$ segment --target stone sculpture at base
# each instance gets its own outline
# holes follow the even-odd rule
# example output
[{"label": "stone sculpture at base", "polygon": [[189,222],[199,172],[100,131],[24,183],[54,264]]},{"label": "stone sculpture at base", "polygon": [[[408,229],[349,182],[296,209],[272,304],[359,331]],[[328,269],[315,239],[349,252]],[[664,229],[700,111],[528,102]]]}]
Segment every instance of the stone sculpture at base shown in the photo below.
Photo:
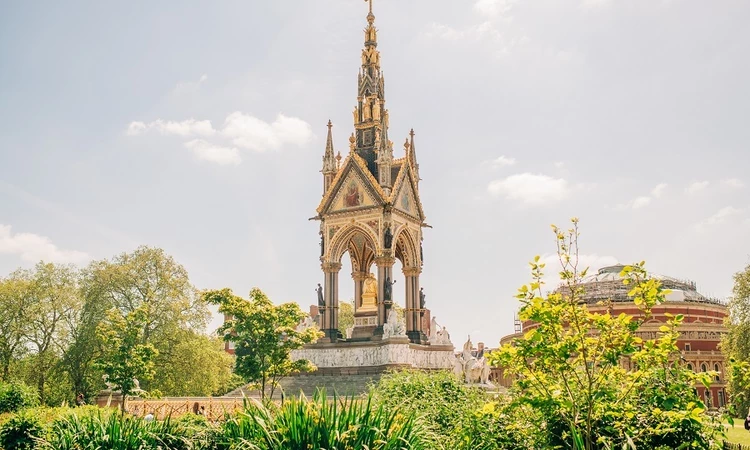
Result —
[{"label": "stone sculpture at base", "polygon": [[405,325],[401,319],[398,316],[395,309],[391,308],[388,313],[387,322],[383,326],[383,339],[387,339],[393,337],[406,337],[406,330]]},{"label": "stone sculpture at base", "polygon": [[450,339],[450,335],[446,328],[438,324],[436,320],[436,316],[434,316],[431,321],[430,329],[429,344],[432,345],[447,345],[454,346]]},{"label": "stone sculpture at base", "polygon": [[473,346],[470,337],[464,345],[462,353],[455,357],[453,369],[454,374],[465,381],[468,384],[478,384],[489,387],[493,386],[489,381],[489,377],[491,372],[491,368],[486,358],[483,356],[478,359],[471,354]]}]

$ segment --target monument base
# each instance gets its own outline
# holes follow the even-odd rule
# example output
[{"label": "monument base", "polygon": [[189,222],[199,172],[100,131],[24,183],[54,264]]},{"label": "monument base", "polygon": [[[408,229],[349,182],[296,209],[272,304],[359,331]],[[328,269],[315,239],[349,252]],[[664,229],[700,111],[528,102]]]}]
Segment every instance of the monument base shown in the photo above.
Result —
[{"label": "monument base", "polygon": [[302,349],[291,351],[292,360],[306,359],[316,366],[320,372],[331,373],[335,372],[346,373],[357,372],[361,369],[367,368],[369,373],[389,370],[393,368],[406,368],[430,370],[437,370],[441,369],[452,370],[455,359],[453,346],[435,346],[415,344],[410,342],[408,337],[400,336],[378,341],[360,342],[347,342],[327,343],[323,342],[307,345]]}]

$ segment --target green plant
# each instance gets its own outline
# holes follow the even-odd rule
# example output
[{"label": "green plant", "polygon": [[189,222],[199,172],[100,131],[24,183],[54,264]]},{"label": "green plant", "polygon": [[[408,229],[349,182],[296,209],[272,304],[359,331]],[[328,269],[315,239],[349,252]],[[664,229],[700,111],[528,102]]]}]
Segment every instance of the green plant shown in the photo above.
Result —
[{"label": "green plant", "polygon": [[412,370],[388,372],[372,388],[373,401],[378,405],[382,405],[391,410],[397,410],[421,416],[424,424],[434,439],[432,444],[437,447],[454,448],[462,438],[461,433],[465,421],[479,408],[484,404],[484,395],[480,390],[467,386],[450,372],[444,371],[429,372]]},{"label": "green plant", "polygon": [[[521,301],[520,319],[536,324],[520,338],[490,355],[491,363],[505,367],[506,373],[515,377],[514,388],[515,402],[532,408],[541,420],[537,427],[549,446],[579,450],[626,448],[675,448],[716,449],[722,429],[717,420],[708,414],[705,407],[693,391],[696,383],[710,384],[710,373],[694,374],[680,363],[677,342],[682,315],[669,316],[654,340],[642,340],[637,334],[641,321],[650,316],[651,309],[665,300],[666,293],[659,280],[649,278],[642,263],[626,266],[620,274],[635,305],[641,309],[642,318],[588,311],[581,281],[588,271],[578,269],[578,221],[573,218],[573,227],[567,232],[554,227],[561,271],[562,287],[546,296],[543,292],[543,264],[538,256],[531,264],[533,282],[520,288],[517,298]],[[628,362],[633,366],[629,371],[625,366]]]},{"label": "green plant", "polygon": [[48,440],[44,443],[44,447],[56,450],[156,450],[164,449],[179,450],[188,450],[192,448],[190,440],[181,434],[178,426],[171,420],[147,422],[140,418],[121,414],[102,415],[99,411],[95,414],[79,414],[74,412],[54,421],[50,431]]},{"label": "green plant", "polygon": [[249,399],[243,412],[231,417],[223,424],[217,447],[221,450],[237,449],[256,450],[321,449],[416,450],[428,448],[424,430],[414,414],[387,409],[382,405],[374,406],[371,396],[366,399],[352,399],[328,398],[324,392],[317,392],[312,400],[303,397],[291,399],[278,407]]},{"label": "green plant", "polygon": [[7,450],[30,450],[38,448],[40,440],[44,437],[45,429],[39,417],[33,411],[25,410],[14,415],[0,427],[0,448]]},{"label": "green plant", "polygon": [[21,382],[13,382],[5,384],[0,382],[0,413],[15,412],[25,408],[36,406],[39,400],[37,392],[32,388]]},{"label": "green plant", "polygon": [[224,340],[235,343],[235,372],[250,382],[260,383],[261,397],[265,399],[269,387],[268,397],[272,397],[279,380],[286,376],[303,371],[314,370],[312,364],[305,360],[291,360],[290,352],[314,341],[323,336],[315,327],[300,331],[296,328],[305,315],[297,303],[287,303],[275,306],[260,289],[252,288],[249,300],[236,296],[228,289],[203,292],[202,298],[205,303],[219,306],[219,312],[230,318],[217,330]]}]

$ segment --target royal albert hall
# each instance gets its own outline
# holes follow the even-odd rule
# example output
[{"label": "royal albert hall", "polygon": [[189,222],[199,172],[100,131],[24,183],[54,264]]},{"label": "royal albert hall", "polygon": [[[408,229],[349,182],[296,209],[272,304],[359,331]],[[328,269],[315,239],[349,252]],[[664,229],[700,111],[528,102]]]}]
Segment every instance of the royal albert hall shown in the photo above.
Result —
[{"label": "royal albert hall", "polygon": [[[678,342],[682,360],[686,367],[697,372],[717,371],[709,390],[701,385],[696,387],[698,393],[710,407],[723,407],[727,400],[725,386],[725,358],[719,349],[722,336],[726,331],[724,321],[727,316],[727,307],[722,301],[707,297],[698,292],[694,282],[649,273],[652,278],[660,279],[663,287],[670,290],[665,302],[653,308],[652,315],[640,328],[637,333],[643,340],[652,340],[657,338],[658,330],[668,319],[666,314],[684,314],[684,321],[680,328],[681,337]],[[591,312],[604,312],[609,309],[612,314],[624,313],[637,317],[643,315],[628,296],[629,287],[623,284],[620,274],[624,266],[616,265],[602,268],[595,274],[588,275],[581,281],[584,292],[584,300]],[[503,337],[499,344],[509,343],[523,334],[523,330],[533,328],[534,324],[528,321],[516,324],[516,333]],[[511,380],[503,376],[503,368],[493,368],[493,378],[496,383],[506,387],[510,385]]]}]

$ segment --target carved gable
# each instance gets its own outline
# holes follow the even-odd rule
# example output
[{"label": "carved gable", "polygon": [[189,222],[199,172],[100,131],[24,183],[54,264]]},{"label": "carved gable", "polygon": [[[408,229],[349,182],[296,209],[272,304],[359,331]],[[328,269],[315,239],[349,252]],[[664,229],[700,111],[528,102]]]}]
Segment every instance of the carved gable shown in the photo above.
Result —
[{"label": "carved gable", "polygon": [[403,212],[412,217],[423,219],[423,214],[421,208],[421,203],[416,190],[412,172],[407,164],[404,164],[399,174],[394,190],[395,194],[392,198],[393,204],[396,209]]},{"label": "carved gable", "polygon": [[373,197],[366,188],[365,182],[352,171],[348,175],[340,186],[338,191],[335,195],[328,212],[337,212],[345,210],[356,209],[376,206],[377,204]]},{"label": "carved gable", "polygon": [[334,181],[330,192],[326,194],[319,210],[320,214],[326,214],[359,210],[377,207],[383,204],[379,194],[379,186],[373,183],[374,179],[364,166],[364,162],[356,156],[350,156],[340,174]]}]

